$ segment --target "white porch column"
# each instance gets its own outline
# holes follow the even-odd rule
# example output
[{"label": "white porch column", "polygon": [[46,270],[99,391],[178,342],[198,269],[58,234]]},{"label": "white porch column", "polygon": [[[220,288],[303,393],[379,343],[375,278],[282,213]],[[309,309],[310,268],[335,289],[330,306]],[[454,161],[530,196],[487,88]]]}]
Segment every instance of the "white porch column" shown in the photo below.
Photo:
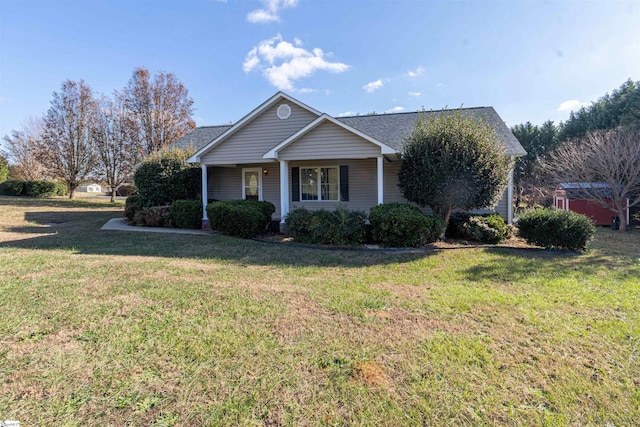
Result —
[{"label": "white porch column", "polygon": [[280,160],[280,200],[281,206],[280,204],[281,223],[284,223],[285,218],[289,211],[289,189],[290,185],[289,180],[289,174],[288,161],[284,160]]},{"label": "white porch column", "polygon": [[[507,195],[508,201],[507,208],[508,206],[507,217],[507,224],[513,224],[513,167],[509,173],[508,184],[508,188]],[[515,161],[514,156],[511,156],[511,161]]]},{"label": "white porch column", "polygon": [[383,156],[379,156],[377,159],[377,192],[378,204],[384,204],[384,192],[383,187],[384,189],[383,174]]},{"label": "white porch column", "polygon": [[203,164],[201,165],[202,173],[202,202],[203,212],[202,216],[203,226],[208,220],[206,209],[208,197],[208,184],[207,169],[207,165]]}]

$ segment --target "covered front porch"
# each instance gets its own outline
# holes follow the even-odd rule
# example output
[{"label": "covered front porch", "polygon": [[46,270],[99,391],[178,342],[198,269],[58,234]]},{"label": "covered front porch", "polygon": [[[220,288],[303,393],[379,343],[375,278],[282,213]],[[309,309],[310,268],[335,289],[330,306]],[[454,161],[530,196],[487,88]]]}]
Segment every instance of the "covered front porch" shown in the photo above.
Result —
[{"label": "covered front porch", "polygon": [[389,156],[380,155],[372,158],[293,160],[275,160],[263,163],[256,163],[237,165],[201,165],[202,180],[203,224],[207,223],[206,205],[213,200],[255,199],[268,201],[274,204],[276,210],[272,219],[282,224],[290,210],[303,207],[311,210],[322,209],[335,209],[339,204],[353,210],[361,210],[368,212],[370,208],[385,202],[385,187],[390,188],[391,181],[394,188],[397,181],[396,168],[390,165],[399,161]]}]

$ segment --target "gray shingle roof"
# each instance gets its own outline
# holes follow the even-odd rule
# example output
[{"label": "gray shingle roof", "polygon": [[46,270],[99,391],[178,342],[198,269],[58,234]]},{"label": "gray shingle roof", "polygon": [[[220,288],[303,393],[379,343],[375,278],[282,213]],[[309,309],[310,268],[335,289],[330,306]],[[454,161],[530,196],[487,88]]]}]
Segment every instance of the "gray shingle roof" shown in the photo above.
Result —
[{"label": "gray shingle roof", "polygon": [[[464,115],[476,117],[482,117],[491,124],[498,136],[500,143],[505,146],[505,154],[518,156],[525,155],[526,152],[506,125],[492,107],[477,107],[452,110],[369,115],[346,117],[340,117],[336,119],[401,152],[404,139],[411,133],[414,123],[419,119],[421,114],[432,116],[444,113],[459,111]],[[172,144],[172,146],[183,149],[191,147],[197,151],[229,129],[233,125],[223,125],[221,126],[208,126],[198,127]]]},{"label": "gray shingle roof", "polygon": [[171,146],[176,148],[185,149],[192,148],[197,151],[219,136],[233,126],[231,125],[222,125],[218,126],[207,126],[197,127],[187,134],[173,143]]},{"label": "gray shingle roof", "polygon": [[404,140],[411,133],[414,124],[423,113],[428,117],[433,117],[443,113],[447,113],[459,111],[465,116],[482,117],[493,127],[501,144],[505,146],[505,154],[518,156],[525,155],[526,152],[506,125],[492,107],[477,107],[451,110],[415,112],[345,117],[336,118],[340,121],[366,134],[387,145],[400,151]]}]

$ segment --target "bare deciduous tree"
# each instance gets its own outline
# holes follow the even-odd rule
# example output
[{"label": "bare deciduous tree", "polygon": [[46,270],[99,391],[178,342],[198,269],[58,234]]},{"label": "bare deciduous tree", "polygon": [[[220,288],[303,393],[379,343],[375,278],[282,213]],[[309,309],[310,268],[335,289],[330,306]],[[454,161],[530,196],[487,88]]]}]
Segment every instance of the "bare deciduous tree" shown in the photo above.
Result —
[{"label": "bare deciduous tree", "polygon": [[134,121],[131,112],[125,108],[120,97],[116,96],[115,101],[103,96],[98,102],[98,107],[96,115],[96,121],[93,136],[98,158],[97,168],[96,172],[99,177],[107,182],[111,189],[111,202],[115,201],[116,190],[124,183],[133,179],[134,167],[139,160],[139,154],[133,137]]},{"label": "bare deciduous tree", "polygon": [[96,112],[96,104],[93,98],[91,88],[82,81],[76,82],[68,80],[62,83],[60,94],[54,91],[50,107],[44,119],[44,131],[38,154],[40,161],[51,170],[55,177],[62,179],[67,183],[69,191],[69,198],[73,198],[76,189],[81,182],[89,177],[95,166],[97,158],[93,140]]},{"label": "bare deciduous tree", "polygon": [[[586,198],[604,207],[608,207],[619,216],[621,223],[621,231],[626,229],[626,220],[625,199],[629,197],[629,207],[640,204],[640,127],[620,127],[615,129],[594,131],[589,133],[583,138],[562,143],[542,164],[543,170],[555,179],[556,184],[561,182],[584,183],[604,182],[610,187],[610,191],[603,191],[600,186],[584,185],[583,192]],[[613,206],[606,200],[611,198]]]},{"label": "bare deciduous tree", "polygon": [[40,145],[44,128],[43,119],[34,117],[27,120],[22,126],[22,130],[13,130],[11,134],[3,137],[8,149],[8,153],[12,161],[19,169],[21,177],[28,180],[42,180],[50,177],[46,169],[39,160],[37,150]]},{"label": "bare deciduous tree", "polygon": [[126,108],[132,112],[136,120],[136,138],[142,154],[147,155],[166,147],[195,127],[195,123],[192,119],[193,109],[192,110],[193,101],[188,95],[188,91],[173,73],[160,72],[151,78],[149,71],[143,67],[135,69],[132,77],[125,88],[122,94]]}]

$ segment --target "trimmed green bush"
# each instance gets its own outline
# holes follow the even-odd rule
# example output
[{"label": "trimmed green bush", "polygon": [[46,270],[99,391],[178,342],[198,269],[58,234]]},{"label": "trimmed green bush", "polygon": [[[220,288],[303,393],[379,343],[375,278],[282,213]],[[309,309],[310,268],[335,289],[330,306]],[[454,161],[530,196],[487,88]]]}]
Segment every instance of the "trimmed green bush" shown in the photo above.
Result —
[{"label": "trimmed green bush", "polygon": [[296,241],[303,243],[311,243],[314,239],[314,234],[313,219],[314,215],[312,211],[304,208],[298,208],[290,211],[285,218],[285,225],[287,230],[287,234],[295,238]]},{"label": "trimmed green bush", "polygon": [[177,200],[171,204],[170,212],[173,219],[174,223],[177,228],[198,229],[202,227],[202,204],[200,200]]},{"label": "trimmed green bush", "polygon": [[431,242],[438,240],[445,230],[445,222],[437,218],[425,215],[417,207],[406,204],[398,203],[389,203],[373,207],[370,212],[369,218],[372,229],[372,234],[373,240],[387,247],[418,247]]},{"label": "trimmed green bush", "polygon": [[23,194],[29,197],[40,198],[46,198],[54,196],[56,192],[56,187],[54,182],[44,181],[26,181],[25,180]]},{"label": "trimmed green bush", "polygon": [[0,184],[0,194],[8,196],[19,196],[23,194],[25,183],[25,181],[19,180],[6,180]]},{"label": "trimmed green bush", "polygon": [[135,221],[136,214],[140,211],[145,207],[141,198],[139,195],[132,195],[127,198],[125,202],[125,217],[130,225],[136,225],[136,219]]},{"label": "trimmed green bush", "polygon": [[450,217],[446,233],[447,237],[452,238],[458,238],[493,244],[498,243],[510,236],[510,228],[498,214],[491,214],[475,215],[464,212],[455,212]]},{"label": "trimmed green bush", "polygon": [[131,185],[125,185],[121,185],[117,190],[115,195],[123,197],[128,197],[135,194],[136,190],[135,186]]},{"label": "trimmed green bush", "polygon": [[333,211],[323,210],[310,211],[304,208],[295,209],[288,214],[285,221],[289,235],[293,236],[297,242],[306,243],[342,245],[354,245],[363,243],[365,235],[365,224],[366,214],[361,211],[352,211],[340,206]]},{"label": "trimmed green bush", "polygon": [[150,207],[147,207],[137,211],[134,216],[135,225],[140,225],[150,227],[166,227],[170,228],[174,226],[170,211],[170,206],[154,206]]},{"label": "trimmed green bush", "polygon": [[550,208],[529,210],[522,213],[517,221],[520,236],[525,239],[528,243],[548,248],[567,249],[576,252],[585,251],[595,233],[595,226],[592,220],[586,216],[578,213]]},{"label": "trimmed green bush", "polygon": [[54,181],[45,181],[31,180],[27,181],[21,180],[8,180],[0,184],[0,194],[11,196],[24,196],[38,198],[46,198],[58,195],[67,195],[67,187],[65,183]]},{"label": "trimmed green bush", "polygon": [[225,201],[215,202],[207,205],[206,210],[209,221],[210,228],[234,236],[244,238],[251,238],[265,231],[270,223],[272,214],[275,212],[275,207],[272,203],[264,201],[240,200],[234,200],[230,201]]},{"label": "trimmed green bush", "polygon": [[187,152],[177,149],[170,149],[152,155],[145,160],[136,171],[134,179],[138,192],[147,206],[157,206],[170,204],[178,199],[197,199],[201,191],[201,170],[199,165],[189,164],[184,161],[190,156]]},{"label": "trimmed green bush", "polygon": [[55,188],[54,189],[54,195],[59,196],[67,196],[68,194],[68,187],[66,183],[65,182],[55,181],[54,184]]}]

